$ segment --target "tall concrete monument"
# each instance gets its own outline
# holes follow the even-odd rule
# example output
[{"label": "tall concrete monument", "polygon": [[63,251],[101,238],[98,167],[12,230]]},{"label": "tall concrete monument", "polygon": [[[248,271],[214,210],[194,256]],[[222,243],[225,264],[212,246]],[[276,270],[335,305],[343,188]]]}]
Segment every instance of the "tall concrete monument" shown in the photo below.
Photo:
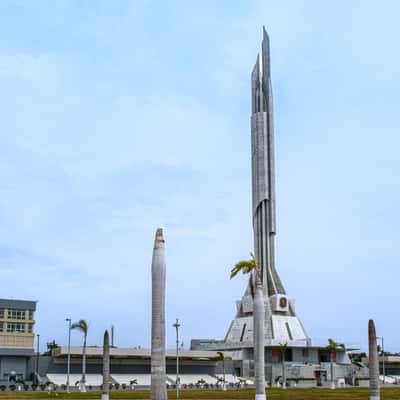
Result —
[{"label": "tall concrete monument", "polygon": [[[294,302],[288,299],[284,288],[276,269],[275,262],[276,212],[274,145],[273,106],[271,78],[270,43],[268,35],[264,27],[263,34],[261,60],[259,55],[251,74],[251,97],[252,101],[251,132],[252,191],[252,214],[254,237],[254,246],[255,256],[259,263],[261,270],[266,313],[265,318],[265,339],[279,342],[302,341],[307,340],[307,335],[300,321],[295,314]],[[237,305],[237,314],[235,319],[231,324],[225,339],[227,344],[248,343],[252,341],[253,333],[253,302],[249,287]]]},{"label": "tall concrete monument", "polygon": [[[236,304],[236,315],[229,327],[224,339],[192,339],[191,348],[197,350],[217,350],[232,351],[234,372],[237,376],[254,377],[260,370],[260,360],[258,350],[264,342],[264,368],[266,382],[274,385],[282,376],[282,364],[285,369],[286,378],[298,380],[300,376],[308,382],[315,382],[319,385],[327,381],[330,373],[330,353],[327,347],[327,341],[321,341],[309,337],[296,313],[293,300],[288,297],[277,270],[275,260],[276,212],[273,108],[271,77],[270,42],[267,32],[264,28],[261,54],[257,58],[251,74],[251,153],[252,175],[252,219],[254,235],[254,253],[261,270],[262,290],[261,301],[253,302],[252,290],[249,286],[240,300]],[[346,350],[357,349],[357,346],[347,344],[343,349],[337,349],[333,375],[338,379],[347,376],[351,365]],[[264,328],[264,335],[254,335],[254,310],[259,311],[264,300],[264,323],[256,326],[256,334]],[[287,344],[284,356],[279,353],[280,344]],[[365,376],[365,372],[353,370],[354,375]]]},{"label": "tall concrete monument", "polygon": [[163,231],[160,227],[156,232],[153,251],[152,264],[152,307],[151,348],[151,391],[150,396],[151,400],[168,400],[166,385],[166,343],[165,320],[165,302],[166,280],[165,244]]}]

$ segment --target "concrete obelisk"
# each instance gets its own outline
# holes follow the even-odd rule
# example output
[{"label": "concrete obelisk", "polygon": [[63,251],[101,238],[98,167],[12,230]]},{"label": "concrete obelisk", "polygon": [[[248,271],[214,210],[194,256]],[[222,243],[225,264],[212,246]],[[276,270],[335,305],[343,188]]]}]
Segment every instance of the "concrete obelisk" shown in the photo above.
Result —
[{"label": "concrete obelisk", "polygon": [[165,329],[165,298],[166,276],[165,251],[165,243],[163,235],[163,231],[160,227],[156,232],[153,251],[152,264],[152,320],[151,361],[151,400],[167,400],[166,379],[166,352]]},{"label": "concrete obelisk", "polygon": [[379,366],[377,346],[375,325],[373,320],[369,320],[368,327],[369,351],[369,376],[370,400],[380,400],[379,372]]},{"label": "concrete obelisk", "polygon": [[109,400],[109,396],[110,374],[110,352],[109,335],[107,329],[104,334],[103,345],[103,375],[102,394],[101,399],[104,400]]}]

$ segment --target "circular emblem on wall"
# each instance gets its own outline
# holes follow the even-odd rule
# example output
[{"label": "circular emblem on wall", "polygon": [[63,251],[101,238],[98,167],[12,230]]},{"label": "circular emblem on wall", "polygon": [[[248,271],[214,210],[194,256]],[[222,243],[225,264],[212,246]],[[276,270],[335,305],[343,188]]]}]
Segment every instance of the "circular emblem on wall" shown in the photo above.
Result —
[{"label": "circular emblem on wall", "polygon": [[279,301],[279,304],[281,308],[286,308],[287,304],[287,298],[285,297],[281,297]]}]

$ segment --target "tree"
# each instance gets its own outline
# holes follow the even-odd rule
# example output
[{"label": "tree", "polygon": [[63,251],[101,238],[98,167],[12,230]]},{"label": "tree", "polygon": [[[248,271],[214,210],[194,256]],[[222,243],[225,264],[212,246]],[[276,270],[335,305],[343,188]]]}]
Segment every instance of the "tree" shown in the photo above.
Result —
[{"label": "tree", "polygon": [[198,380],[196,384],[198,386],[201,388],[203,388],[206,383],[206,381],[202,378]]},{"label": "tree", "polygon": [[216,382],[217,388],[220,384],[221,385],[222,389],[225,383],[224,377],[222,376],[217,376],[217,384]]},{"label": "tree", "polygon": [[287,343],[279,343],[278,349],[281,355],[282,371],[282,388],[286,389],[286,378],[285,359],[285,355],[288,347]]},{"label": "tree", "polygon": [[234,384],[239,388],[243,387],[247,384],[246,379],[238,377],[237,380],[238,381]]},{"label": "tree", "polygon": [[265,327],[264,329],[265,308],[262,284],[261,275],[261,271],[253,253],[250,253],[251,259],[237,262],[231,271],[230,276],[231,279],[241,272],[245,275],[249,275],[249,284],[253,301],[253,309],[254,355],[255,383],[256,383],[256,400],[262,400],[266,399],[265,386],[265,372],[264,349],[264,335]]},{"label": "tree", "polygon": [[102,400],[109,400],[110,378],[110,350],[109,335],[107,329],[104,334],[103,345],[103,373],[102,396]]},{"label": "tree", "polygon": [[334,371],[333,362],[335,358],[336,360],[336,351],[339,349],[344,349],[344,344],[340,344],[335,341],[332,339],[328,339],[328,344],[327,349],[329,350],[330,354],[330,365],[331,385],[331,389],[335,389],[334,375]]},{"label": "tree", "polygon": [[86,392],[86,349],[87,343],[88,325],[87,321],[83,319],[82,319],[77,322],[71,325],[71,329],[74,329],[80,331],[83,335],[83,339],[82,360],[82,375],[81,380],[79,386],[80,391],[82,392]]},{"label": "tree", "polygon": [[136,379],[132,379],[134,380],[130,380],[129,385],[130,383],[131,389],[134,389],[135,385],[139,384],[138,383],[138,380]]},{"label": "tree", "polygon": [[52,354],[52,350],[58,348],[59,348],[59,346],[55,341],[54,339],[52,342],[47,342],[46,347],[47,345],[47,350],[45,354],[46,355],[50,355]]}]

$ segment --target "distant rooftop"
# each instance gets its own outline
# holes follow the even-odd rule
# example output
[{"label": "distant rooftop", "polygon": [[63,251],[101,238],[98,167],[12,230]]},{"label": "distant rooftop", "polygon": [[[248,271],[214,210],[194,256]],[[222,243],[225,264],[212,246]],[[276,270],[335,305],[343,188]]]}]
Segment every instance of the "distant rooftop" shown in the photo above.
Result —
[{"label": "distant rooftop", "polygon": [[[127,358],[125,357],[136,358],[144,358],[146,359],[151,357],[151,349],[116,348],[116,347],[110,349],[110,356],[114,358],[118,357]],[[190,359],[215,361],[220,357],[217,351],[198,351],[181,349],[179,352],[180,359]],[[103,353],[103,347],[87,347],[86,351],[87,357],[102,357]],[[67,356],[68,352],[68,346],[62,346],[57,348],[53,349],[52,353],[54,357],[60,357]],[[80,356],[82,353],[82,347],[71,346],[70,351],[71,356]],[[176,350],[166,350],[166,358],[176,358]],[[224,351],[225,357],[230,358],[232,353]]]},{"label": "distant rooftop", "polygon": [[29,310],[36,311],[36,306],[37,302],[35,301],[20,300],[12,299],[0,299],[0,308],[14,309],[25,310]]}]

